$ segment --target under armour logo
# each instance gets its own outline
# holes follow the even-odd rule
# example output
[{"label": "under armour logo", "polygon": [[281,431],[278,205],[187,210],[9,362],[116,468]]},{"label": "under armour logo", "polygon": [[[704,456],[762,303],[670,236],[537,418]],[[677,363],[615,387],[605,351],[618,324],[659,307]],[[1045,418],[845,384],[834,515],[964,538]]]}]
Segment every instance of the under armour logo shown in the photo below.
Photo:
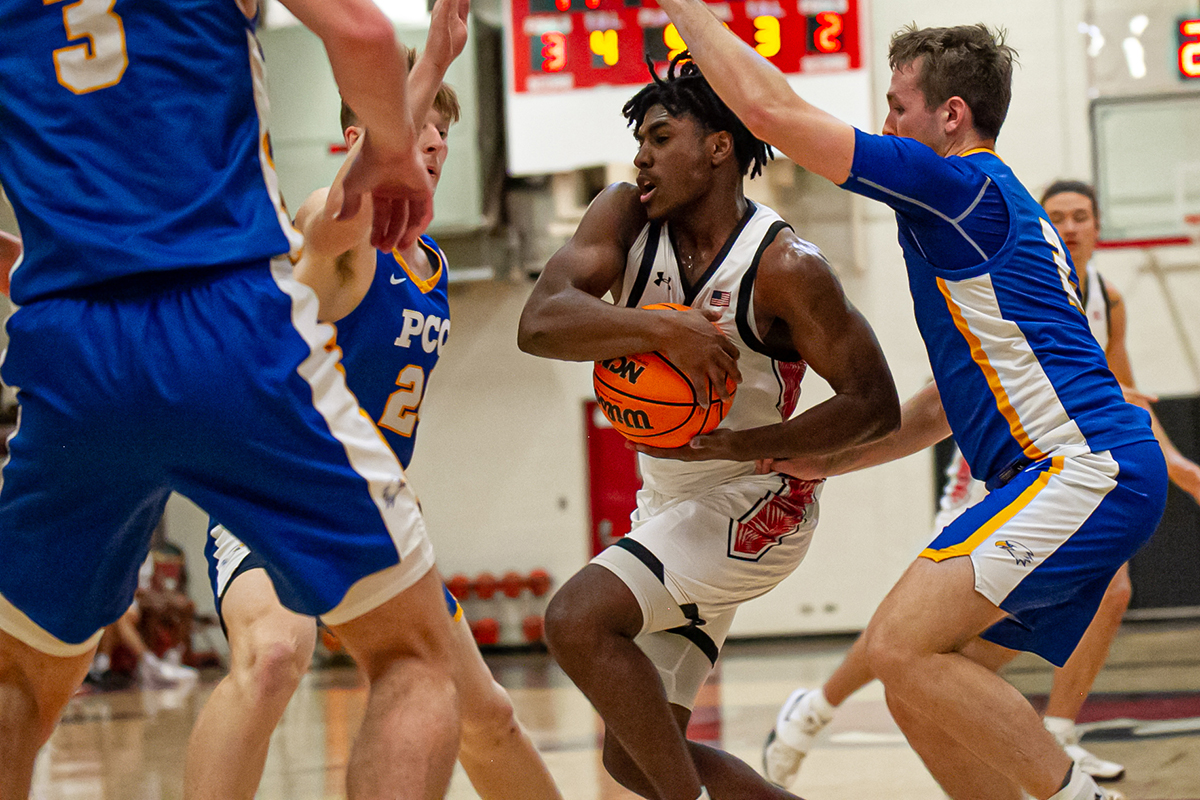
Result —
[{"label": "under armour logo", "polygon": [[665,276],[663,271],[659,271],[653,283],[657,286],[661,286],[665,284],[668,291],[670,290],[672,280],[670,276]]}]

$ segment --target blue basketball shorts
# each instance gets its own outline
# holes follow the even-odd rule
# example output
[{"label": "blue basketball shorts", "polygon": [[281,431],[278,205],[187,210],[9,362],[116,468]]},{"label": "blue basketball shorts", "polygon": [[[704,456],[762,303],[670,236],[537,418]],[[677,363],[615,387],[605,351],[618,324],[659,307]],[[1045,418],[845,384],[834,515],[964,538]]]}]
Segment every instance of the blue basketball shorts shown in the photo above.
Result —
[{"label": "blue basketball shorts", "polygon": [[[209,532],[204,551],[217,614],[224,631],[226,626],[222,608],[225,594],[236,578],[246,572],[255,569],[269,570],[269,566],[263,558],[230,533],[224,526],[210,519]],[[463,609],[449,589],[443,583],[443,592],[449,614],[456,621],[462,617]]]},{"label": "blue basketball shorts", "polygon": [[1069,457],[1052,457],[1030,466],[946,526],[920,556],[938,561],[961,555],[969,555],[975,570],[975,590],[1010,615],[984,632],[983,638],[1009,648],[1036,653],[1057,666],[1064,665],[1088,627],[1114,574],[1153,535],[1165,507],[1167,480],[1165,462],[1157,441],[1123,445],[1112,450]]},{"label": "blue basketball shorts", "polygon": [[6,323],[10,341],[0,375],[19,391],[20,413],[0,494],[0,628],[42,651],[65,657],[89,651],[104,626],[116,620],[131,604],[152,531],[172,490],[189,497],[262,555],[283,603],[298,612],[341,623],[371,610],[414,583],[433,565],[433,555],[416,499],[394,454],[346,386],[331,325],[318,324],[316,295],[293,278],[287,260],[277,259],[222,269],[145,276],[73,295],[43,299],[19,308]]}]

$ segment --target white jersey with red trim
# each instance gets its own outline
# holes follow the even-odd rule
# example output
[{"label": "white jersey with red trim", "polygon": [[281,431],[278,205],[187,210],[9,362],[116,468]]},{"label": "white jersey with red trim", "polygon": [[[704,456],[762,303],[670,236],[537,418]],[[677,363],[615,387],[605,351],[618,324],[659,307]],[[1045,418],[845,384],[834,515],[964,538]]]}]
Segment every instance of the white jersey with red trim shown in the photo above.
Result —
[{"label": "white jersey with red trim", "polygon": [[1091,332],[1101,347],[1107,352],[1111,326],[1110,305],[1103,279],[1095,269],[1089,269],[1087,281],[1083,289],[1084,309]]},{"label": "white jersey with red trim", "polygon": [[[806,364],[798,353],[775,352],[759,339],[754,310],[755,277],[762,254],[784,228],[790,228],[773,209],[747,201],[746,213],[703,275],[691,285],[680,270],[667,223],[651,222],[644,227],[629,253],[619,305],[630,307],[671,302],[721,314],[716,324],[739,349],[738,367],[743,379],[721,428],[738,430],[775,424],[789,418],[796,408]],[[754,473],[754,463],[717,460],[686,462],[641,456],[639,464],[645,487],[658,493],[678,497],[692,496],[725,481]],[[815,245],[802,241],[800,246],[820,255]]]},{"label": "white jersey with red trim", "polygon": [[[947,481],[943,489],[934,526],[935,534],[952,522],[967,509],[979,502],[988,494],[983,482],[975,479],[971,475],[970,468],[957,446],[946,472]],[[1088,280],[1083,292],[1084,310],[1091,331],[1102,348],[1107,350],[1110,332],[1110,308],[1103,280],[1096,270],[1088,269]]]}]

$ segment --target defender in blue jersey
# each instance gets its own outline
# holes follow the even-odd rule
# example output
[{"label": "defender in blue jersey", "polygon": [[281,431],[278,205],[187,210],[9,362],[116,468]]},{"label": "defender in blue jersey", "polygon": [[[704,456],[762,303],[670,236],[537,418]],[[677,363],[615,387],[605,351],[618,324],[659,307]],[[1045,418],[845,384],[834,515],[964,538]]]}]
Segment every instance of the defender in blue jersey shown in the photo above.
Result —
[{"label": "defender in blue jersey", "polygon": [[[293,610],[326,616],[368,674],[371,686],[366,719],[349,765],[350,796],[430,797],[448,784],[459,736],[452,672],[452,630],[416,499],[397,461],[346,387],[328,326],[318,324],[316,296],[293,277],[288,255],[302,244],[284,213],[271,161],[255,0],[87,0],[0,4],[0,179],[14,205],[26,252],[11,274],[11,295],[19,307],[6,323],[10,341],[2,366],[4,382],[17,387],[20,410],[0,497],[0,730],[0,798],[28,796],[34,759],[87,668],[101,630],[129,607],[151,534],[171,491],[179,491],[219,517],[266,556]],[[390,21],[368,0],[285,0],[289,8],[323,40],[342,91],[372,127],[329,211],[352,219],[371,195],[374,243],[390,249],[413,241],[429,216],[431,180],[419,160],[404,90],[405,69]]]},{"label": "defender in blue jersey", "polygon": [[1165,504],[1166,471],[1145,412],[1125,402],[1082,313],[1077,278],[1053,225],[993,149],[1010,100],[1013,51],[984,26],[902,31],[893,38],[888,58],[893,70],[883,137],[863,133],[811,106],[793,92],[781,73],[724,29],[699,0],[660,1],[719,93],[753,131],[809,170],[895,209],[918,324],[930,358],[944,414],[975,476],[988,483],[992,494],[945,529],[899,581],[878,610],[866,632],[870,666],[883,683],[895,718],[942,787],[953,797],[1089,800],[1106,794],[1071,761],[1018,692],[982,665],[993,666],[999,645],[1036,652],[1061,665],[1086,629],[1114,573],[1153,532]]},{"label": "defender in blue jersey", "polygon": [[[370,247],[367,219],[338,222],[324,212],[328,195],[341,189],[341,175],[332,188],[315,191],[299,210],[296,221],[308,244],[297,268],[297,276],[317,292],[321,319],[335,323],[347,385],[405,469],[411,460],[426,388],[450,333],[447,258],[432,238],[423,235],[412,247],[385,253]],[[231,671],[218,685],[197,722],[188,747],[186,797],[192,800],[252,797],[261,779],[271,734],[311,660],[316,630],[314,619],[291,612],[280,601],[286,588],[273,584],[269,563],[214,519],[206,550],[217,608],[231,645]],[[445,601],[456,621],[452,643],[462,728],[459,758],[474,788],[484,800],[562,800],[551,776],[515,715],[510,697],[494,679],[480,655],[458,602],[444,589]],[[445,20],[449,6],[435,7],[427,49],[419,59],[409,50],[409,93],[414,113],[422,119],[418,141],[424,164],[436,186],[448,154],[446,135],[461,113],[453,88],[441,83],[446,69],[464,46],[467,33],[465,19]],[[351,164],[366,132],[350,108],[343,104],[341,119]]]}]

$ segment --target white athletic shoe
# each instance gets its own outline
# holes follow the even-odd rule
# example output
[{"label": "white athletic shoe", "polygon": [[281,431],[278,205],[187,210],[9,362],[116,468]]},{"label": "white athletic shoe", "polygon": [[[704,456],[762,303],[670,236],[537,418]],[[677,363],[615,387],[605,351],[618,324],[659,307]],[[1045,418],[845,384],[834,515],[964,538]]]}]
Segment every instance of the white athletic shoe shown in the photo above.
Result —
[{"label": "white athletic shoe", "polygon": [[153,653],[146,653],[138,664],[137,673],[139,684],[144,688],[154,689],[193,685],[198,681],[199,674],[197,670],[193,668],[174,664],[156,657]]},{"label": "white athletic shoe", "polygon": [[793,782],[802,762],[818,734],[832,719],[832,714],[824,715],[812,708],[812,700],[818,690],[802,689],[794,691],[780,709],[775,726],[768,736],[763,749],[763,768],[765,777],[774,784],[785,789]]},{"label": "white athletic shoe", "polygon": [[1081,771],[1100,781],[1118,780],[1125,774],[1124,765],[1102,759],[1080,746],[1080,736],[1073,721],[1062,718],[1046,717],[1044,721],[1045,726],[1077,765]]},{"label": "white athletic shoe", "polygon": [[1125,767],[1121,764],[1105,760],[1099,757],[1077,744],[1064,744],[1064,750],[1073,759],[1080,769],[1099,781],[1113,781],[1121,779],[1125,772]]}]

